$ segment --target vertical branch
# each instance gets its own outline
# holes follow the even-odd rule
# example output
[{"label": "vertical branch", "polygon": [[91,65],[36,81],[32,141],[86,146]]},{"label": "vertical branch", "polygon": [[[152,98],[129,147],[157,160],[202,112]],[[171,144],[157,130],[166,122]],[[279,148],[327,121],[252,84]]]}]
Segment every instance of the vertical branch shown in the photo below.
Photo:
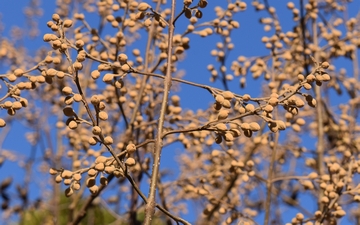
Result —
[{"label": "vertical branch", "polygon": [[[316,120],[318,125],[317,128],[317,133],[318,133],[317,137],[318,139],[316,148],[317,158],[317,168],[319,176],[323,175],[324,171],[325,171],[324,166],[324,139],[324,130],[323,111],[322,104],[321,87],[316,85],[315,88],[315,94],[316,102],[319,104],[316,108]],[[318,46],[319,45],[318,40],[317,27],[316,23],[316,19],[313,19],[312,23],[313,37],[313,42],[314,46]],[[318,199],[319,205],[320,211],[321,209],[320,199],[322,198],[323,194],[320,190]],[[317,63],[319,63],[319,53],[317,50],[314,57]]]},{"label": "vertical branch", "polygon": [[148,201],[146,205],[146,212],[144,224],[149,225],[151,224],[152,218],[155,212],[155,205],[156,207],[155,199],[158,174],[159,174],[160,161],[162,146],[163,145],[162,138],[163,128],[165,115],[171,84],[171,74],[172,56],[173,38],[174,28],[175,28],[173,23],[174,19],[175,9],[175,0],[171,0],[171,11],[170,20],[168,28],[168,44],[167,61],[166,76],[164,82],[164,89],[163,94],[164,94],[160,112],[159,120],[158,125],[158,131],[155,143],[154,150],[154,159],[153,163],[151,179],[150,188],[148,196]]},{"label": "vertical branch", "polygon": [[273,145],[272,150],[272,154],[268,172],[268,178],[266,184],[267,190],[266,194],[265,211],[265,216],[264,223],[265,225],[269,224],[270,214],[271,198],[273,178],[274,173],[273,172],[275,164],[276,156],[276,151],[278,143],[279,137],[279,132],[281,131],[279,131],[275,133],[274,147]]}]

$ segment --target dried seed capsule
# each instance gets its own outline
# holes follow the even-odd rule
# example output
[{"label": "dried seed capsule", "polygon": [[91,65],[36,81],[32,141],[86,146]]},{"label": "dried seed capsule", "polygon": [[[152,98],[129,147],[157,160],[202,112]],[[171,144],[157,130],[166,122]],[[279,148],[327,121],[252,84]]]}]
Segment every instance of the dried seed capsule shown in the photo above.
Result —
[{"label": "dried seed capsule", "polygon": [[225,135],[225,140],[228,141],[233,141],[234,139],[234,138],[232,134],[233,133],[227,132]]},{"label": "dried seed capsule", "polygon": [[104,144],[109,145],[113,144],[113,138],[109,136],[108,136],[104,138]]},{"label": "dried seed capsule", "polygon": [[24,73],[25,72],[21,69],[15,69],[14,74],[16,77],[21,77]]},{"label": "dried seed capsule", "polygon": [[113,81],[114,75],[115,74],[113,74],[107,73],[109,74],[105,74],[103,78],[103,82],[107,83],[111,83]]},{"label": "dried seed capsule", "polygon": [[96,164],[94,168],[96,169],[94,170],[100,171],[100,172],[104,170],[105,168],[105,167],[104,163],[99,163],[97,164]]},{"label": "dried seed capsule", "polygon": [[96,165],[98,163],[105,163],[107,161],[107,157],[103,156],[98,156],[95,161]]},{"label": "dried seed capsule", "polygon": [[225,99],[224,96],[220,95],[216,95],[215,100],[217,102],[221,104],[222,104]]},{"label": "dried seed capsule", "polygon": [[230,101],[225,99],[222,103],[222,106],[226,108],[231,108],[231,102]]},{"label": "dried seed capsule", "polygon": [[96,145],[97,143],[97,139],[93,137],[89,137],[88,142],[90,145]]},{"label": "dried seed capsule", "polygon": [[56,169],[52,168],[51,169],[50,167],[49,172],[51,175],[55,175],[59,173],[58,172]]},{"label": "dried seed capsule", "polygon": [[126,63],[128,59],[127,55],[123,53],[122,53],[118,55],[118,61],[122,64]]},{"label": "dried seed capsule", "polygon": [[73,25],[73,21],[68,19],[66,19],[63,24],[64,24],[64,27],[69,28]]},{"label": "dried seed capsule", "polygon": [[94,79],[96,79],[100,77],[100,72],[97,70],[95,70],[91,72],[91,77]]},{"label": "dried seed capsule", "polygon": [[229,114],[229,111],[227,110],[220,110],[219,114],[218,112],[218,118],[217,116],[218,120],[222,120],[227,118]]},{"label": "dried seed capsule", "polygon": [[65,190],[65,195],[66,197],[70,197],[74,192],[72,188],[70,187]]},{"label": "dried seed capsule", "polygon": [[250,128],[250,124],[248,123],[242,123],[240,126],[242,130],[249,130]]},{"label": "dried seed capsule", "polygon": [[99,126],[94,126],[92,129],[92,133],[95,135],[100,135],[102,130],[101,129]]},{"label": "dried seed capsule", "polygon": [[108,179],[106,177],[102,176],[101,176],[100,180],[100,184],[104,186],[106,186],[108,183]]},{"label": "dried seed capsule", "polygon": [[67,179],[72,178],[73,173],[72,172],[68,170],[64,170],[63,172],[62,170],[61,177]]},{"label": "dried seed capsule", "polygon": [[235,97],[233,93],[229,91],[225,91],[221,93],[223,94],[222,95],[225,99],[230,100],[234,98]]},{"label": "dried seed capsule", "polygon": [[61,175],[57,175],[55,178],[55,182],[58,183],[62,182],[63,178],[62,179]]},{"label": "dried seed capsule", "polygon": [[98,115],[101,120],[107,120],[108,118],[108,114],[104,111],[99,112],[99,115]]},{"label": "dried seed capsule", "polygon": [[141,11],[145,11],[149,9],[150,7],[151,9],[150,5],[144,2],[140,3],[138,6],[138,10]]},{"label": "dried seed capsule", "polygon": [[251,112],[255,110],[255,106],[252,104],[247,104],[245,107],[245,108],[247,112]]},{"label": "dried seed capsule", "polygon": [[90,169],[88,172],[88,175],[92,177],[97,175],[98,172],[94,169]]},{"label": "dried seed capsule", "polygon": [[254,131],[259,131],[260,129],[260,125],[256,122],[251,122],[249,125],[251,130]]},{"label": "dried seed capsule", "polygon": [[218,125],[217,123],[215,127],[219,130],[222,131],[226,131],[227,129],[227,128],[226,124],[222,123],[219,123]]},{"label": "dried seed capsule", "polygon": [[77,181],[80,181],[82,177],[80,173],[77,173],[73,175],[73,179]]},{"label": "dried seed capsule", "polygon": [[73,120],[69,122],[68,127],[71,129],[76,129],[78,126],[77,122],[76,122]]},{"label": "dried seed capsule", "polygon": [[96,181],[94,177],[91,177],[86,180],[86,185],[87,187],[91,187],[95,185],[96,183]]},{"label": "dried seed capsule", "polygon": [[72,88],[68,86],[65,86],[62,90],[62,92],[66,95],[71,95],[72,93]]},{"label": "dried seed capsule", "polygon": [[135,159],[131,157],[127,158],[127,160],[125,162],[126,165],[129,166],[134,166],[136,163]]},{"label": "dried seed capsule", "polygon": [[77,93],[78,94],[74,94],[73,99],[74,97],[74,101],[78,102],[82,101],[82,96],[81,95]]},{"label": "dried seed capsule", "polygon": [[135,144],[128,144],[126,147],[126,151],[130,154],[131,154],[136,151],[136,147]]},{"label": "dried seed capsule", "polygon": [[99,189],[100,188],[96,185],[93,186],[89,188],[89,189],[91,193],[91,194],[96,195],[98,193]]}]

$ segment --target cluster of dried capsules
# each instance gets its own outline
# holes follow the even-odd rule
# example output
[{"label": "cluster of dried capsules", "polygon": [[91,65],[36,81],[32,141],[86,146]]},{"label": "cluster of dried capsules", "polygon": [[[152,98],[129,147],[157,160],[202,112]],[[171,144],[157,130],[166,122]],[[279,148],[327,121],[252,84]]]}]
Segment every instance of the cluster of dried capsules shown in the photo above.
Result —
[{"label": "cluster of dried capsules", "polygon": [[[70,186],[65,190],[65,195],[68,197],[72,195],[75,191],[80,189],[81,185],[81,180],[84,175],[87,175],[86,179],[85,184],[92,194],[95,195],[99,192],[99,186],[97,183],[97,178],[100,185],[105,186],[108,184],[108,181],[104,174],[112,174],[117,177],[124,177],[126,172],[127,168],[135,165],[136,163],[135,159],[131,156],[136,150],[136,145],[132,144],[127,145],[125,150],[128,156],[124,163],[125,167],[124,169],[120,166],[117,163],[112,157],[109,158],[101,155],[97,156],[92,166],[88,168],[84,168],[76,171],[72,171],[63,169],[58,169],[50,168],[49,173],[55,176],[55,182],[59,183],[63,182],[66,186]],[[92,155],[98,155],[97,153]]]}]

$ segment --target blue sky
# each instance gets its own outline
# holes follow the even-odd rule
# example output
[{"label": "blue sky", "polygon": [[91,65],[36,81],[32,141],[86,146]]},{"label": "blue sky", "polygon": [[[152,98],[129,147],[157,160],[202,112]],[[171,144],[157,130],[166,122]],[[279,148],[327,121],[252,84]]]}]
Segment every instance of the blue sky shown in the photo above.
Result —
[{"label": "blue sky", "polygon": [[[237,14],[234,18],[240,23],[240,29],[234,31],[232,38],[235,48],[228,56],[228,64],[240,55],[250,56],[267,55],[268,51],[260,42],[261,38],[265,33],[262,25],[257,22],[261,16],[267,17],[267,12],[256,12],[250,5],[250,1],[244,1],[248,3],[248,10]],[[214,84],[209,82],[210,74],[206,68],[209,63],[216,64],[216,60],[209,55],[210,51],[214,48],[217,41],[221,41],[219,37],[214,35],[207,40],[213,40],[213,46],[205,46],[202,38],[195,35],[191,35],[190,49],[186,53],[186,60],[179,63],[179,67],[186,69],[185,79],[195,82],[212,85],[223,88],[219,81]],[[23,13],[24,7],[28,6],[30,1],[18,0],[20,1],[3,0],[0,11],[3,30],[0,35],[10,39],[10,30],[15,26],[21,27],[23,32],[28,32],[26,19]],[[184,85],[181,85],[181,89],[179,94],[182,100],[181,103],[183,107],[193,109],[206,108],[212,103],[213,98],[207,91]],[[43,34],[50,32],[45,23],[52,17],[55,1],[48,1],[44,0],[40,2],[43,9],[43,15],[38,18],[40,32],[39,36],[33,39],[26,38],[23,42],[29,49],[30,53],[35,51],[41,46],[48,46],[42,40]],[[23,135],[26,131],[22,125],[13,124],[15,129],[11,130],[7,139],[2,147],[5,149],[18,149],[19,153],[27,156],[30,150],[29,144],[23,139]],[[286,1],[278,0],[269,0],[269,3],[276,8],[284,30],[290,30],[296,24],[291,20],[292,16],[290,11],[286,9]],[[240,90],[238,78],[229,85],[231,91],[241,94],[245,91],[255,97],[261,95],[257,87],[265,83],[263,77],[256,80],[248,79],[249,82],[246,90]],[[168,167],[172,167],[176,175],[178,168],[173,167],[174,159],[174,152],[182,151],[182,145],[173,145],[164,149],[163,153],[162,168]],[[1,167],[0,180],[10,175],[14,176],[15,181],[21,182],[24,171],[19,169],[16,163],[6,163]],[[203,10],[204,18],[198,21],[200,22],[214,17],[214,13],[211,0],[207,8]],[[360,5],[360,1],[355,0],[350,8],[348,13],[353,16],[359,13]],[[178,21],[179,23],[176,27],[176,33],[183,33],[188,21],[183,17]],[[352,68],[348,66],[349,62],[345,60],[340,60],[335,63],[343,65],[351,74]],[[3,66],[5,64],[0,64],[0,74],[5,72],[9,69]],[[36,193],[36,185],[32,188],[34,195],[29,197],[36,198],[39,193]],[[182,1],[178,1],[177,11],[180,12]],[[190,221],[194,218],[192,214],[186,216]],[[95,16],[94,19],[87,22],[98,23]],[[147,193],[147,187],[144,187],[144,192]],[[0,118],[5,112],[0,112]],[[228,1],[222,1],[224,5]],[[138,43],[142,43],[140,38]],[[22,141],[14,141],[15,140],[24,140]]]}]

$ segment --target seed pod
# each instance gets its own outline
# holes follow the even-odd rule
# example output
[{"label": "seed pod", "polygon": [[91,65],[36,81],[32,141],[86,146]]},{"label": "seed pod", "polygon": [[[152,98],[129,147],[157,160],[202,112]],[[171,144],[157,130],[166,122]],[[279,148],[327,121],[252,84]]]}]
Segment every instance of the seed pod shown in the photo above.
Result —
[{"label": "seed pod", "polygon": [[222,106],[226,108],[231,108],[231,102],[230,101],[225,99],[222,103]]},{"label": "seed pod", "polygon": [[102,176],[101,176],[100,180],[100,184],[104,186],[106,186],[108,183],[108,179],[106,177]]},{"label": "seed pod", "polygon": [[246,137],[251,137],[253,133],[253,131],[251,130],[244,130],[243,132]]},{"label": "seed pod", "polygon": [[218,117],[217,118],[218,120],[222,120],[227,118],[229,114],[229,111],[227,110],[220,110],[219,114],[218,112]]},{"label": "seed pod", "polygon": [[303,118],[299,118],[295,121],[298,125],[302,126],[305,125],[306,122],[305,121]]},{"label": "seed pod", "polygon": [[191,18],[192,14],[190,9],[188,8],[186,8],[185,11],[185,17],[189,19]]},{"label": "seed pod", "polygon": [[79,190],[81,187],[80,183],[76,182],[74,182],[72,186],[73,189],[75,190]]},{"label": "seed pod", "polygon": [[78,102],[82,101],[82,96],[81,95],[77,93],[78,94],[74,94],[73,99],[74,97],[74,101]]},{"label": "seed pod", "polygon": [[88,175],[92,177],[97,175],[98,172],[94,169],[90,169],[88,172]]},{"label": "seed pod", "polygon": [[260,126],[257,122],[251,122],[249,125],[250,129],[253,131],[259,131],[261,127]]},{"label": "seed pod", "polygon": [[99,115],[98,115],[101,120],[107,120],[108,118],[108,114],[104,111],[99,112]]},{"label": "seed pod", "polygon": [[207,5],[207,1],[205,0],[200,0],[198,4],[199,7],[201,8],[205,8]]},{"label": "seed pod", "polygon": [[203,15],[202,11],[198,10],[197,10],[195,14],[195,17],[200,19],[200,17],[201,19]]},{"label": "seed pod", "polygon": [[73,179],[77,181],[80,181],[82,177],[80,173],[77,173],[73,175]]},{"label": "seed pod", "polygon": [[264,111],[268,113],[271,113],[273,110],[274,109],[273,106],[269,105],[267,105],[264,107]]},{"label": "seed pod", "polygon": [[65,195],[66,197],[70,197],[74,192],[72,188],[70,187],[65,190]]},{"label": "seed pod", "polygon": [[16,101],[12,103],[12,107],[14,110],[18,110],[22,108],[22,104],[20,102]]},{"label": "seed pod", "polygon": [[110,174],[114,172],[115,168],[112,164],[111,166],[105,166],[105,167],[104,171],[108,174]]},{"label": "seed pod", "polygon": [[98,163],[105,163],[107,161],[107,157],[103,156],[98,156],[95,161],[96,165]]},{"label": "seed pod", "polygon": [[99,126],[94,126],[92,129],[92,133],[95,135],[100,135],[102,130],[101,129]]},{"label": "seed pod", "polygon": [[105,168],[105,167],[104,163],[97,163],[94,168],[96,168],[94,169],[100,172],[104,170]]},{"label": "seed pod", "polygon": [[122,64],[126,63],[128,59],[127,55],[123,53],[122,53],[118,55],[118,61]]},{"label": "seed pod", "polygon": [[99,190],[99,187],[96,185],[92,186],[89,188],[89,189],[92,195],[97,195]]},{"label": "seed pod", "polygon": [[138,10],[141,11],[145,11],[149,9],[150,7],[151,9],[150,5],[144,2],[140,3],[138,6]]},{"label": "seed pod", "polygon": [[55,178],[55,182],[58,183],[62,182],[63,178],[62,179],[61,175],[57,175]]},{"label": "seed pod", "polygon": [[215,142],[218,144],[220,144],[222,141],[222,136],[221,135],[217,135],[215,138]]},{"label": "seed pod", "polygon": [[126,152],[127,150],[128,154],[131,154],[135,152],[136,151],[136,147],[135,144],[128,144],[126,147]]},{"label": "seed pod", "polygon": [[91,72],[91,77],[94,79],[96,79],[100,77],[100,72],[97,70],[95,70]]},{"label": "seed pod", "polygon": [[220,95],[216,95],[215,100],[217,102],[221,104],[222,104],[225,99],[224,96]]},{"label": "seed pod", "polygon": [[110,136],[108,136],[104,138],[104,144],[109,145],[113,144],[113,138]]},{"label": "seed pod", "polygon": [[93,137],[89,137],[88,142],[90,145],[96,145],[97,143],[97,139]]},{"label": "seed pod", "polygon": [[63,172],[62,170],[61,177],[67,179],[72,178],[73,173],[72,172],[68,170],[64,170]]},{"label": "seed pod", "polygon": [[268,104],[272,106],[276,106],[278,103],[278,98],[272,97],[268,100]]},{"label": "seed pod", "polygon": [[52,168],[51,169],[50,167],[49,172],[51,175],[55,175],[59,173],[58,172],[56,169]]},{"label": "seed pod", "polygon": [[127,160],[125,162],[126,165],[129,166],[134,166],[136,163],[134,158],[131,157],[127,158]]},{"label": "seed pod", "polygon": [[128,72],[130,70],[130,66],[128,64],[124,64],[121,66],[121,70],[125,72]]},{"label": "seed pod", "polygon": [[246,111],[249,112],[253,112],[255,110],[255,106],[252,104],[247,104],[245,107]]},{"label": "seed pod", "polygon": [[24,73],[24,71],[23,70],[18,68],[19,69],[15,69],[14,74],[16,77],[21,77]]},{"label": "seed pod", "polygon": [[248,123],[242,123],[240,126],[242,130],[249,130],[250,128],[250,124]]},{"label": "seed pod", "polygon": [[297,124],[293,124],[292,127],[292,129],[296,132],[300,132],[301,131],[301,127]]},{"label": "seed pod", "polygon": [[123,170],[119,169],[115,169],[113,172],[114,176],[116,176],[118,178],[124,177],[124,173]]},{"label": "seed pod", "polygon": [[103,78],[103,82],[107,83],[111,83],[113,81],[114,75],[115,74],[113,74],[107,73],[109,74],[105,74]]},{"label": "seed pod", "polygon": [[223,94],[222,95],[225,99],[230,100],[234,98],[235,97],[233,93],[229,91],[225,91],[221,93]]},{"label": "seed pod", "polygon": [[73,120],[69,122],[68,127],[71,129],[76,129],[78,126],[77,122],[76,122]]},{"label": "seed pod", "polygon": [[53,14],[52,16],[52,20],[56,22],[57,22],[61,19],[60,18],[59,14]]},{"label": "seed pod", "polygon": [[227,129],[227,128],[226,124],[222,123],[219,123],[218,125],[217,123],[215,127],[219,130],[222,131],[226,131]]},{"label": "seed pod", "polygon": [[94,177],[91,177],[86,180],[86,185],[87,187],[91,187],[95,185],[96,183],[96,181]]},{"label": "seed pod", "polygon": [[233,141],[234,139],[233,135],[229,132],[226,132],[225,136],[225,140],[228,141]]},{"label": "seed pod", "polygon": [[66,28],[70,28],[73,24],[73,21],[72,20],[66,19],[63,24],[64,24],[65,29]]},{"label": "seed pod", "polygon": [[321,65],[321,67],[325,69],[329,68],[330,64],[329,63],[325,61],[326,62],[322,62]]}]

